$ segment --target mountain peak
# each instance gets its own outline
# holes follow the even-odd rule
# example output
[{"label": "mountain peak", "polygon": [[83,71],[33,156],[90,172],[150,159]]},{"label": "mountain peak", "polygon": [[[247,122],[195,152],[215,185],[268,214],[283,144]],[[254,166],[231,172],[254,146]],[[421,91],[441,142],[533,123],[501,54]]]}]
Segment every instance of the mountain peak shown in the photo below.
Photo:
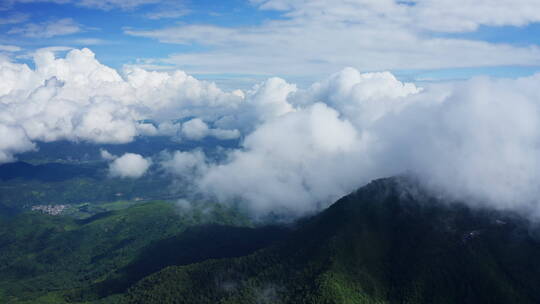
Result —
[{"label": "mountain peak", "polygon": [[[339,200],[324,212],[304,222],[288,240],[246,257],[216,261],[166,269],[147,278],[131,289],[127,298],[132,303],[149,303],[150,299],[163,299],[165,290],[179,299],[179,304],[194,301],[201,303],[257,303],[256,298],[272,285],[272,303],[507,303],[511,302],[536,303],[540,302],[540,293],[536,287],[540,277],[540,263],[534,257],[540,255],[540,244],[529,235],[526,222],[516,216],[490,210],[473,209],[462,203],[444,201],[429,195],[414,178],[400,176],[376,180]],[[227,282],[230,288],[224,288],[222,284],[206,284],[210,282]],[[193,291],[187,295],[187,288]]]}]

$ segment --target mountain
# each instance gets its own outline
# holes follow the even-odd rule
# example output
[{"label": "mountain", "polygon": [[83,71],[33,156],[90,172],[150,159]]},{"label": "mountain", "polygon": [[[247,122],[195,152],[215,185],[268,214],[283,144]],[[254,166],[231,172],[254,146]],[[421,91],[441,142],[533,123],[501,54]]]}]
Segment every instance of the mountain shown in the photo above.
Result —
[{"label": "mountain", "polygon": [[414,179],[402,177],[377,180],[341,199],[319,215],[299,223],[296,231],[286,240],[243,257],[211,260],[188,265],[168,267],[143,279],[129,289],[123,299],[124,303],[534,303],[540,303],[540,243],[534,236],[530,223],[517,215],[485,209],[472,209],[461,203],[441,201],[423,190]]}]

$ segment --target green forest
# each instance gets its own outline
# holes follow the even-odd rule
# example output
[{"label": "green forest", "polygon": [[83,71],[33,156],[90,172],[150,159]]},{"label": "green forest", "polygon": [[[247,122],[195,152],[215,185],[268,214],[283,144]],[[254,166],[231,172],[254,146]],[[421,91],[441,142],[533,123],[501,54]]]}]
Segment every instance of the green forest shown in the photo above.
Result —
[{"label": "green forest", "polygon": [[71,216],[58,217],[28,212],[2,219],[0,231],[0,301],[8,303],[539,303],[540,293],[537,288],[540,275],[540,262],[534,258],[540,254],[540,244],[534,236],[530,223],[515,214],[470,208],[458,202],[445,204],[423,192],[412,178],[399,177],[375,181],[338,201],[322,213],[287,225],[267,226],[252,222],[237,209],[210,203],[199,203],[189,210],[181,210],[173,203],[156,201],[139,203],[81,219]]}]

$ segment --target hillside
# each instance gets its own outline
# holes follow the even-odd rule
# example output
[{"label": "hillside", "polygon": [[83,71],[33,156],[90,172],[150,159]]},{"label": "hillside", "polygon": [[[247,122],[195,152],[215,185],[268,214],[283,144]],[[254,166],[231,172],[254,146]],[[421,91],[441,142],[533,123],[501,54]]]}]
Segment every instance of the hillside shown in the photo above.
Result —
[{"label": "hillside", "polygon": [[42,303],[89,302],[96,301],[117,304],[116,295],[122,293],[130,286],[142,278],[167,266],[189,264],[212,258],[222,258],[246,255],[282,237],[287,231],[277,227],[250,228],[249,221],[236,210],[213,204],[195,204],[191,210],[180,210],[172,203],[155,201],[133,205],[124,209],[99,213],[89,218],[79,219],[68,216],[53,216],[36,212],[27,212],[0,219],[0,303]]},{"label": "hillside", "polygon": [[378,180],[341,199],[321,214],[299,224],[299,228],[288,240],[244,257],[208,261],[191,265],[170,267],[147,277],[131,288],[124,298],[124,303],[536,303],[540,302],[540,262],[536,257],[540,256],[540,243],[531,236],[529,223],[515,215],[487,210],[473,210],[460,203],[444,203],[424,193],[413,180],[401,177]]}]

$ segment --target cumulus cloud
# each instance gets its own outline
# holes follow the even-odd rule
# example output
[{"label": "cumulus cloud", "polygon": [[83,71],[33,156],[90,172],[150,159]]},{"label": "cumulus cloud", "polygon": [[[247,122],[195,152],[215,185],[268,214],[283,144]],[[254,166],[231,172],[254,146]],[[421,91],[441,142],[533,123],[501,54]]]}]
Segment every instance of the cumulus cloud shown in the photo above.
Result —
[{"label": "cumulus cloud", "polygon": [[208,136],[212,136],[219,139],[224,140],[235,139],[240,136],[240,132],[236,129],[232,130],[226,130],[217,128],[212,130],[205,122],[198,118],[195,118],[183,123],[181,131],[184,137],[191,140],[201,140]]},{"label": "cumulus cloud", "polygon": [[240,131],[236,129],[232,130],[221,129],[217,128],[218,129],[211,129],[210,131],[210,135],[218,139],[223,140],[229,140],[236,139],[240,137]]},{"label": "cumulus cloud", "polygon": [[207,124],[205,123],[200,119],[193,119],[183,124],[182,128],[182,132],[188,139],[197,140],[203,139],[205,137],[209,134],[209,128]]},{"label": "cumulus cloud", "polygon": [[178,152],[178,163],[171,158],[165,166],[178,168],[185,180],[193,180],[201,193],[210,194],[222,202],[241,201],[256,215],[279,214],[287,216],[296,216],[317,211],[370,180],[411,171],[416,174],[425,185],[450,199],[464,200],[474,205],[517,211],[536,219],[540,216],[540,161],[540,94],[537,89],[540,75],[513,80],[505,79],[476,78],[468,81],[427,85],[421,89],[410,83],[402,83],[389,73],[372,73],[362,74],[352,69],[346,69],[304,90],[297,90],[286,95],[285,100],[292,110],[259,122],[241,143],[240,149],[228,151],[225,160],[215,163],[204,157],[201,153]]},{"label": "cumulus cloud", "polygon": [[106,150],[104,149],[100,149],[100,155],[102,159],[106,160],[111,161],[117,158],[118,157],[112,154]]},{"label": "cumulus cloud", "polygon": [[0,138],[3,138],[0,142],[0,163],[9,162],[14,160],[13,155],[17,153],[26,151],[34,149],[35,145],[25,136],[23,129],[19,127],[15,127],[7,125],[0,123]]},{"label": "cumulus cloud", "polygon": [[263,124],[252,133],[246,137],[241,150],[233,151],[225,164],[210,167],[199,182],[201,188],[214,193],[225,202],[240,197],[249,202],[249,208],[258,214],[274,212],[282,214],[297,215],[316,210],[359,184],[359,180],[352,173],[362,166],[363,159],[355,156],[362,154],[362,148],[357,131],[350,122],[340,119],[338,112],[321,103],[317,103],[309,107]]},{"label": "cumulus cloud", "polygon": [[[54,52],[48,49],[38,51],[34,54],[35,70],[26,65],[12,62],[6,57],[0,57],[0,122],[9,126],[15,126],[20,130],[10,135],[14,142],[25,142],[67,140],[100,143],[126,143],[132,141],[137,135],[157,135],[177,133],[171,120],[189,117],[197,117],[211,122],[225,116],[234,116],[245,102],[243,94],[223,92],[212,83],[197,80],[181,71],[170,72],[150,72],[136,68],[127,68],[122,74],[98,62],[90,49],[70,50],[64,58],[56,58]],[[220,138],[232,138],[240,135],[233,129],[221,127],[216,129],[210,128],[208,135]],[[17,149],[5,147],[1,152],[6,155],[1,161],[13,160],[13,153],[23,152],[24,148],[32,149],[33,145],[19,145]],[[158,128],[142,121],[150,118],[158,124]]]},{"label": "cumulus cloud", "polygon": [[281,78],[273,77],[253,86],[253,88],[245,92],[234,92],[245,101],[237,111],[227,115],[223,115],[215,121],[216,127],[223,129],[237,129],[244,133],[250,133],[258,125],[264,122],[294,111],[294,107],[287,101],[288,96],[296,92],[296,85],[288,83]]},{"label": "cumulus cloud", "polygon": [[[241,201],[256,215],[276,214],[296,216],[317,211],[371,179],[393,175],[412,170],[431,188],[450,197],[484,205],[526,213],[536,219],[540,216],[539,186],[540,158],[540,74],[518,79],[477,78],[462,82],[426,84],[423,88],[400,81],[390,73],[362,73],[349,67],[303,90],[279,78],[271,78],[246,91],[224,92],[212,83],[197,80],[183,72],[152,72],[136,68],[127,68],[120,73],[99,63],[89,49],[69,51],[64,58],[57,58],[50,51],[37,52],[35,56],[36,69],[0,58],[0,136],[0,162],[12,161],[17,153],[33,149],[36,141],[72,140],[99,143],[123,143],[141,135],[166,135],[190,139],[199,139],[209,136],[221,138],[242,137],[239,149],[225,150],[219,158],[207,157],[201,150],[164,152],[159,165],[174,176],[192,183],[192,189],[223,202]],[[117,158],[104,152],[102,156],[110,161],[111,176],[141,177],[152,162],[139,155],[127,154]]]},{"label": "cumulus cloud", "polygon": [[412,83],[403,83],[397,80],[394,75],[388,72],[374,73],[361,73],[357,70],[353,68],[345,68],[340,72],[333,75],[321,82],[313,84],[309,90],[299,92],[290,101],[299,104],[308,104],[314,101],[323,101],[337,110],[360,128],[364,126],[369,125],[389,112],[398,111],[409,103],[404,98],[418,93],[422,90]]},{"label": "cumulus cloud", "polygon": [[157,126],[158,127],[151,130],[150,129],[146,132],[152,134],[158,134],[166,136],[175,137],[177,138],[181,137],[182,124],[179,122],[164,121]]},{"label": "cumulus cloud", "polygon": [[[389,73],[370,73],[362,74],[350,67],[305,90],[300,90],[281,79],[273,78],[258,85],[245,94],[251,102],[240,117],[248,121],[247,117],[255,121],[251,130],[242,142],[240,149],[228,152],[225,161],[216,164],[205,158],[201,151],[193,152],[178,152],[163,162],[164,168],[178,168],[169,172],[188,180],[194,180],[200,192],[213,195],[224,202],[243,200],[254,215],[265,215],[271,213],[290,216],[297,216],[317,211],[370,179],[399,171],[383,170],[371,154],[377,147],[368,145],[372,138],[364,130],[386,115],[397,112],[411,102],[405,99],[423,91],[410,83],[402,83]],[[261,110],[267,115],[256,115]]]},{"label": "cumulus cloud", "polygon": [[138,178],[144,175],[151,165],[152,161],[148,158],[143,158],[141,155],[132,153],[125,153],[125,154],[115,159],[110,163],[109,168],[109,175],[113,177],[128,178]]},{"label": "cumulus cloud", "polygon": [[208,164],[205,156],[203,152],[199,150],[193,151],[176,151],[173,153],[163,152],[160,164],[164,170],[177,177],[189,179],[198,178],[205,174],[208,168]]}]

